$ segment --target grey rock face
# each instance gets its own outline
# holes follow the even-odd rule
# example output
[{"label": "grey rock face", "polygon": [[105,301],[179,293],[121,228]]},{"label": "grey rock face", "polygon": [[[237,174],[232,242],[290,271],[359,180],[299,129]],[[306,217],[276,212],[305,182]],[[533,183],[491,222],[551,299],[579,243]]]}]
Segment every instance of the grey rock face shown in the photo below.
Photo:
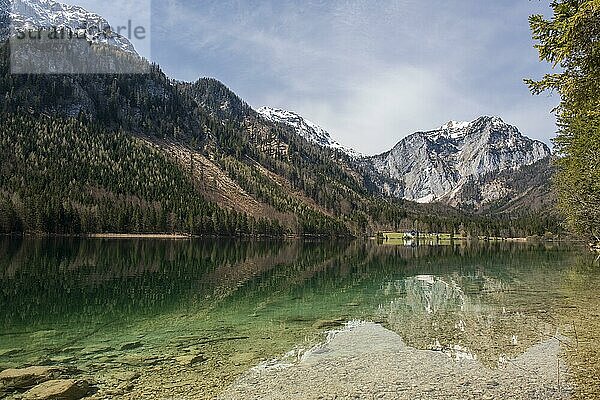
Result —
[{"label": "grey rock face", "polygon": [[403,139],[391,151],[362,160],[375,174],[379,174],[386,179],[374,179],[375,182],[382,182],[379,188],[384,194],[424,203],[439,201],[452,202],[453,198],[468,181],[475,181],[489,174],[510,170],[517,170],[523,166],[530,165],[550,155],[550,150],[544,143],[524,137],[516,127],[504,123],[500,118],[483,116],[471,122],[450,122],[435,130],[415,133]]}]

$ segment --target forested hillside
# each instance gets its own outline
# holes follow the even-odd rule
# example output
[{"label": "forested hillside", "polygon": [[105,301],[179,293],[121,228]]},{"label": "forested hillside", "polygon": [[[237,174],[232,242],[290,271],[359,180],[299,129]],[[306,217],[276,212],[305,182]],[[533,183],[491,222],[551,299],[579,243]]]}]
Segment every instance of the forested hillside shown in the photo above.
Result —
[{"label": "forested hillside", "polygon": [[24,115],[2,115],[0,119],[0,153],[1,157],[0,186],[0,232],[27,231],[63,233],[100,232],[187,232],[193,234],[281,234],[285,231],[276,221],[256,220],[246,215],[220,208],[199,196],[194,183],[177,164],[158,151],[152,149],[139,140],[121,131],[108,132],[98,125],[71,119],[34,118]]}]

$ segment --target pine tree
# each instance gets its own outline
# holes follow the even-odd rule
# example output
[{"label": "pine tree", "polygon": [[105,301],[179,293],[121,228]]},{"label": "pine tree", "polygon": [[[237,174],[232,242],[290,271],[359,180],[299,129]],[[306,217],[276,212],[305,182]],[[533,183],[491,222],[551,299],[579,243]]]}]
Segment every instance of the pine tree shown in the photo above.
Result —
[{"label": "pine tree", "polygon": [[559,157],[557,164],[558,168],[555,181],[559,197],[559,208],[565,216],[569,227],[575,232],[597,243],[600,242],[600,44],[600,0],[557,0],[552,2],[553,16],[549,21],[540,15],[530,16],[530,25],[541,60],[551,63],[553,67],[560,67],[560,72],[548,74],[538,81],[526,80],[533,93],[538,94],[548,90],[560,93],[561,101],[557,109],[558,125],[558,135],[555,142]]}]

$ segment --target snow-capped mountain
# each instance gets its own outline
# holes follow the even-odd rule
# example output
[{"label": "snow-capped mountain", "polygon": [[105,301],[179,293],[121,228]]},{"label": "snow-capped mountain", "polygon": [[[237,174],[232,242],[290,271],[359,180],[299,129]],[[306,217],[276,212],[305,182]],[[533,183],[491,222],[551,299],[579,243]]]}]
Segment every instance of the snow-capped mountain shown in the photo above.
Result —
[{"label": "snow-capped mountain", "polygon": [[485,116],[471,121],[450,121],[436,129],[412,134],[403,139],[391,150],[379,155],[365,157],[333,140],[328,132],[316,124],[291,111],[261,106],[257,111],[267,120],[292,126],[299,135],[320,146],[338,149],[350,154],[374,189],[384,194],[422,203],[441,201],[455,206],[461,204],[476,208],[512,195],[519,196],[506,184],[494,179],[502,173],[520,170],[550,156],[550,150],[545,144],[522,135],[516,127],[507,124],[498,117]]},{"label": "snow-capped mountain", "polygon": [[131,42],[125,37],[112,30],[108,21],[99,15],[89,12],[82,7],[63,4],[52,0],[0,0],[0,12],[4,14],[8,13],[10,24],[10,34],[15,34],[20,31],[27,30],[48,29],[67,29],[80,34],[84,34],[88,41],[95,43],[101,43],[111,45],[129,53],[137,54]]},{"label": "snow-capped mountain", "polygon": [[[414,133],[403,139],[392,149],[385,153],[363,159],[363,163],[371,170],[371,178],[374,183],[384,193],[393,196],[423,203],[442,201],[452,204],[456,203],[456,196],[467,182],[472,184],[485,176],[489,181],[490,175],[509,170],[516,170],[550,156],[550,150],[544,143],[524,137],[516,127],[507,124],[498,117],[483,116],[471,122],[451,121],[434,130]],[[498,194],[490,193],[490,201]]]},{"label": "snow-capped mountain", "polygon": [[281,123],[288,125],[294,128],[297,133],[309,141],[320,146],[339,150],[353,157],[361,157],[359,153],[352,149],[344,146],[335,141],[327,131],[318,125],[293,112],[285,110],[263,106],[256,110],[261,115],[266,119],[272,122]]}]

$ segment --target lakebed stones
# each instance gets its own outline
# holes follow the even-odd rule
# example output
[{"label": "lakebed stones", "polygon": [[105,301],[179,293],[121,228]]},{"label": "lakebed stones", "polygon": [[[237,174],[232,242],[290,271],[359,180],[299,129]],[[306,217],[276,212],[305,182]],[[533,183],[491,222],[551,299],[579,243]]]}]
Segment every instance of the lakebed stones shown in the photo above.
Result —
[{"label": "lakebed stones", "polygon": [[26,392],[23,396],[23,400],[49,400],[53,399],[70,400],[77,400],[87,395],[90,389],[88,382],[84,380],[64,379],[60,379],[58,380],[50,380],[38,385]]},{"label": "lakebed stones", "polygon": [[266,392],[272,398],[296,399],[300,400],[329,398],[424,399],[563,399],[569,398],[568,388],[557,385],[557,366],[560,349],[558,338],[549,339],[529,349],[507,366],[495,369],[486,368],[480,361],[467,359],[457,362],[441,352],[417,349],[406,345],[398,334],[374,323],[350,323],[343,329],[328,332],[327,340],[303,353],[297,360],[281,359],[262,364],[249,370],[216,398],[223,400],[239,400],[263,399]]},{"label": "lakebed stones", "polygon": [[67,372],[66,369],[60,367],[44,366],[33,366],[31,367],[16,369],[7,369],[0,372],[0,389],[7,391],[12,390],[26,389],[34,386],[38,384],[49,380],[56,379],[60,377]]}]

